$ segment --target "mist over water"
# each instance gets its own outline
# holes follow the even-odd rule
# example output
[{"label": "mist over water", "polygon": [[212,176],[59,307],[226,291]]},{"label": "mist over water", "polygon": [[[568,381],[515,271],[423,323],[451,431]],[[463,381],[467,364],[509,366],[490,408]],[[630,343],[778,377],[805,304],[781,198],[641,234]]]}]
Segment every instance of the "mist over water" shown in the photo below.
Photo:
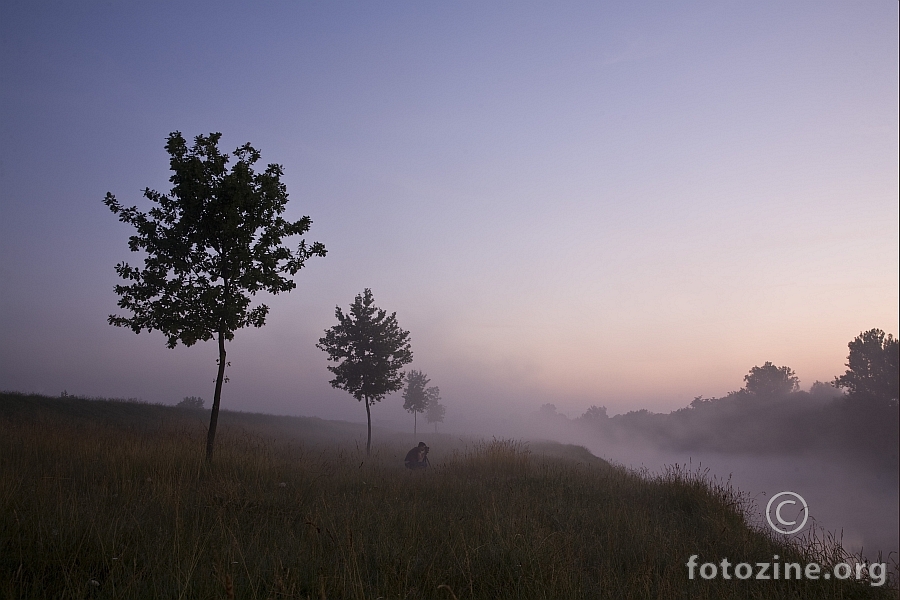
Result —
[{"label": "mist over water", "polygon": [[[753,501],[755,518],[765,527],[765,506],[773,495],[783,491],[799,493],[809,505],[810,520],[842,541],[844,548],[853,553],[861,552],[871,560],[877,559],[880,551],[885,561],[891,552],[895,561],[900,547],[900,511],[898,507],[897,477],[863,467],[841,458],[809,455],[786,456],[782,455],[755,456],[697,452],[689,453],[665,453],[649,448],[611,446],[589,442],[588,447],[594,454],[633,469],[645,468],[652,473],[660,473],[666,465],[687,464],[696,469],[708,470],[709,476],[721,480],[730,480],[731,484]],[[809,532],[809,525],[797,535]]]},{"label": "mist over water", "polygon": [[533,440],[546,439],[585,446],[596,456],[627,468],[659,475],[670,465],[686,465],[692,471],[703,470],[711,480],[727,481],[751,502],[750,519],[761,527],[767,527],[764,511],[770,498],[781,491],[791,491],[801,495],[809,505],[810,521],[796,536],[809,535],[812,526],[820,537],[828,532],[841,542],[845,550],[855,554],[861,552],[868,559],[894,564],[900,553],[900,497],[897,472],[885,470],[883,463],[831,453],[800,452],[796,453],[732,453],[705,451],[666,451],[647,441],[637,439],[627,442],[581,427],[574,421],[559,419],[549,420],[534,415],[492,422],[470,423],[466,430],[487,436],[514,437]]}]

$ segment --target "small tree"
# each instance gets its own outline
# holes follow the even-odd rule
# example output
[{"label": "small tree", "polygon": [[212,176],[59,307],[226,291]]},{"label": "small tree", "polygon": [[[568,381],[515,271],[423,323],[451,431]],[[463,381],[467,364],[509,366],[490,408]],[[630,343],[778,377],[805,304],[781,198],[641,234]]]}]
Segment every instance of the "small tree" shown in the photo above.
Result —
[{"label": "small tree", "polygon": [[835,387],[846,388],[850,398],[868,398],[887,403],[897,403],[900,384],[900,346],[897,339],[879,329],[872,329],[862,333],[848,344],[849,352],[846,373],[834,379]]},{"label": "small tree", "polygon": [[374,300],[371,290],[366,288],[362,294],[356,296],[349,313],[345,315],[339,306],[335,312],[338,324],[325,331],[325,336],[319,339],[317,347],[328,353],[328,360],[340,363],[327,368],[336,376],[330,382],[332,387],[343,389],[365,404],[368,426],[366,453],[370,455],[371,441],[371,405],[382,400],[387,394],[399,390],[402,386],[404,374],[400,369],[413,360],[409,340],[409,332],[401,329],[397,322],[396,313],[389,314],[373,305]]},{"label": "small tree", "polygon": [[202,398],[193,396],[185,397],[175,406],[182,408],[197,410],[203,409],[205,402]]},{"label": "small tree", "polygon": [[787,366],[777,367],[772,363],[767,361],[762,367],[754,366],[744,378],[746,391],[757,396],[775,396],[786,395],[799,389],[799,380],[795,375],[794,371]]},{"label": "small tree", "polygon": [[159,330],[166,336],[169,349],[181,342],[186,346],[215,338],[218,342],[218,371],[207,439],[206,460],[211,462],[226,364],[225,342],[233,339],[236,330],[246,326],[263,327],[269,308],[263,303],[251,308],[251,296],[261,291],[275,294],[292,290],[296,285],[290,276],[296,275],[310,256],[325,256],[324,245],[301,240],[295,252],[282,245],[282,238],[307,233],[312,222],[308,216],[291,223],[282,217],[288,199],[281,165],[270,164],[262,174],[253,169],[261,154],[247,143],[232,152],[237,161],[228,172],[229,155],[218,152],[219,133],[196,137],[190,150],[180,132],[170,133],[166,147],[170,160],[172,190],[167,195],[146,188],[143,195],[155,205],[145,214],[134,207],[124,208],[110,192],[103,202],[124,222],[134,226],[138,232],[129,238],[130,251],[145,253],[143,270],[120,262],[115,271],[130,284],[115,286],[119,307],[133,314],[129,317],[110,315],[109,324],[132,329],[136,333]]},{"label": "small tree", "polygon": [[443,422],[446,411],[446,409],[440,402],[440,392],[439,387],[433,386],[425,390],[426,400],[427,400],[426,419],[429,423],[434,423],[435,427],[435,433],[437,433],[437,423]]},{"label": "small tree", "polygon": [[426,394],[426,386],[430,381],[423,372],[416,370],[411,370],[406,376],[407,386],[403,394],[404,402],[403,408],[414,415],[414,436],[417,436],[417,414],[425,411],[428,403],[428,398]]}]

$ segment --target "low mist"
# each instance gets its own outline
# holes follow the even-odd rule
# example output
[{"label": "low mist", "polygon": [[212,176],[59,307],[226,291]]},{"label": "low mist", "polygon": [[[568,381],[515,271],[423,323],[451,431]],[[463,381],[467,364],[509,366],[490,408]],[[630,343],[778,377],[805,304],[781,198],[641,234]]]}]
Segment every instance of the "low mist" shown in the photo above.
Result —
[{"label": "low mist", "polygon": [[643,410],[609,417],[602,407],[593,407],[579,418],[569,418],[548,404],[526,416],[467,423],[466,432],[490,436],[543,439],[581,445],[612,463],[653,474],[662,473],[668,465],[685,465],[691,470],[705,471],[710,479],[728,481],[746,497],[752,519],[766,528],[764,511],[770,497],[785,490],[800,494],[809,505],[810,523],[796,535],[834,536],[849,553],[861,553],[870,560],[896,561],[900,547],[900,515],[898,493],[898,411],[896,405],[872,405],[842,397],[815,396],[801,391],[782,397],[754,398],[735,393],[721,399],[697,399],[691,406],[664,415]]}]

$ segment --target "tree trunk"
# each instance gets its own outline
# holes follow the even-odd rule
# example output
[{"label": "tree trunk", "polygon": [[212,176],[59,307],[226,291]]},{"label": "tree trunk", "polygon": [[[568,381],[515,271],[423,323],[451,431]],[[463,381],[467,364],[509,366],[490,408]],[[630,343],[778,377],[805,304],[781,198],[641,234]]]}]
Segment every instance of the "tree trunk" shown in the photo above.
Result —
[{"label": "tree trunk", "polygon": [[218,363],[218,370],[214,398],[212,407],[208,432],[206,452],[206,463],[211,465],[219,409],[221,396],[221,392],[224,379],[226,360],[225,341],[224,332],[220,331],[218,335],[219,356]]},{"label": "tree trunk", "polygon": [[414,438],[418,437],[417,436],[417,412],[415,411],[413,411],[414,417]]},{"label": "tree trunk", "polygon": [[369,400],[367,395],[364,398],[366,408],[367,416],[368,430],[368,434],[366,448],[366,455],[368,456],[370,455],[371,439],[371,417],[370,413]]}]

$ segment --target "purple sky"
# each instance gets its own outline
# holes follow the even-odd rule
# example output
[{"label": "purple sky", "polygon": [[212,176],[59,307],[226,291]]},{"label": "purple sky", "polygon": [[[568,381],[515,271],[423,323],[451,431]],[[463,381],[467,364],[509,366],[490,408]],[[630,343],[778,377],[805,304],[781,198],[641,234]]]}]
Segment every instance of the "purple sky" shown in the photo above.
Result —
[{"label": "purple sky", "polygon": [[[324,242],[330,253],[297,274],[298,290],[266,301],[273,308],[266,328],[237,332],[222,407],[362,420],[366,413],[348,394],[329,388],[325,356],[313,344],[334,321],[334,305],[347,306],[364,287],[411,332],[415,362],[441,388],[448,415],[506,415],[550,402],[572,417],[597,403],[616,413],[639,408],[667,411],[687,405],[695,395],[714,396],[739,388],[748,369],[768,360],[794,368],[805,387],[843,372],[848,340],[872,326],[898,333],[898,2],[850,2],[534,3],[183,3],[6,1],[0,8],[0,389],[129,397],[171,404],[190,394],[212,399],[216,351],[212,342],[170,351],[159,333],[137,335],[105,324],[116,308],[114,264],[135,259],[127,250],[128,230],[101,203],[106,192],[146,209],[140,189],[168,190],[167,134],[178,129],[187,137],[221,130],[226,151],[248,141],[285,168],[290,217],[312,216],[309,239]],[[375,409],[376,418],[404,418],[399,394]]]}]

